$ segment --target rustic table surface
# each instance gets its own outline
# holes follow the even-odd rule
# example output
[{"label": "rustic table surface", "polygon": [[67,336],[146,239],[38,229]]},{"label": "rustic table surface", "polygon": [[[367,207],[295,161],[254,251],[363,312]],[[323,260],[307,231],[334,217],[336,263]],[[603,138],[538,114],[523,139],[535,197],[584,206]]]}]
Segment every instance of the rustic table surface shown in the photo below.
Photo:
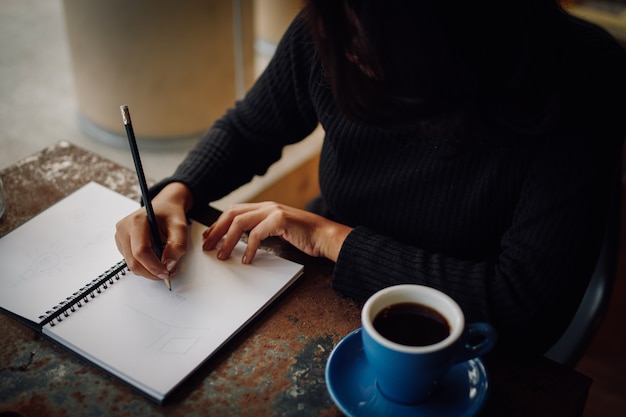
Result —
[{"label": "rustic table surface", "polygon": [[[278,243],[269,242],[272,250],[305,264],[305,273],[296,285],[184,382],[163,405],[157,405],[102,371],[91,366],[6,314],[0,314],[0,417],[17,416],[191,416],[338,416],[342,415],[331,399],[325,384],[325,366],[330,352],[341,339],[358,327],[361,305],[331,290],[332,263],[306,257]],[[92,180],[139,201],[140,192],[134,171],[66,142],[60,142],[1,171],[9,207],[0,222],[0,237],[9,232],[54,203]],[[485,361],[489,379],[489,396],[481,416],[581,416],[591,381],[583,375],[542,358],[522,364],[487,357]],[[208,210],[203,215],[208,219],[216,213]]]}]

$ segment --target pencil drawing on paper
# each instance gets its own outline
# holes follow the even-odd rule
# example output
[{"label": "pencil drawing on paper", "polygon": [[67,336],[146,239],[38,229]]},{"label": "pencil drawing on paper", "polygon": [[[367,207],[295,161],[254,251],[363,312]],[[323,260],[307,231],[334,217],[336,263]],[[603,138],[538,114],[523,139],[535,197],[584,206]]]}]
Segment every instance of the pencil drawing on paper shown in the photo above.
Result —
[{"label": "pencil drawing on paper", "polygon": [[200,338],[191,338],[173,337],[164,345],[159,349],[165,353],[184,354],[191,349],[191,348]]},{"label": "pencil drawing on paper", "polygon": [[182,327],[167,323],[153,316],[130,305],[125,305],[129,310],[127,317],[131,320],[130,313],[135,313],[133,318],[142,322],[142,333],[145,335],[152,334],[144,340],[151,340],[146,344],[145,348],[150,351],[158,351],[163,353],[176,354],[186,354],[201,338],[203,334],[206,334],[206,328]]},{"label": "pencil drawing on paper", "polygon": [[30,260],[29,265],[17,278],[13,285],[14,288],[20,285],[34,280],[38,280],[50,277],[56,273],[62,272],[63,268],[70,256],[66,254],[65,248],[55,244],[46,249],[35,248],[32,254],[27,255]]}]

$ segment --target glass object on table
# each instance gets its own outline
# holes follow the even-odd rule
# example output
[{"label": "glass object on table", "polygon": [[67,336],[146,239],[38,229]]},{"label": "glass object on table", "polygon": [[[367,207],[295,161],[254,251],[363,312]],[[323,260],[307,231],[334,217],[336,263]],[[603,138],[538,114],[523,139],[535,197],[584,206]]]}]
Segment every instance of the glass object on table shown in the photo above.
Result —
[{"label": "glass object on table", "polygon": [[5,211],[6,207],[6,200],[3,186],[1,177],[0,180],[0,219],[1,219]]}]

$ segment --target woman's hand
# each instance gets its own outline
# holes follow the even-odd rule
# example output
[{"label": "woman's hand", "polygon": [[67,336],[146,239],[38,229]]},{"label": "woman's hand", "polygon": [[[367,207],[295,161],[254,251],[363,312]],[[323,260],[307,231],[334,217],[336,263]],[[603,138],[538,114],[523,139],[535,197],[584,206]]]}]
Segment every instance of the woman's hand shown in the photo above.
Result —
[{"label": "woman's hand", "polygon": [[154,212],[162,237],[166,243],[163,250],[162,259],[158,259],[154,251],[146,210],[142,207],[121,220],[117,223],[115,238],[118,249],[123,256],[130,270],[139,275],[152,279],[164,279],[175,273],[177,264],[180,259],[186,252],[188,236],[188,227],[186,213],[192,207],[192,193],[183,183],[170,183],[152,200]]},{"label": "woman's hand", "polygon": [[206,230],[203,235],[204,240],[203,249],[208,250],[215,249],[221,239],[226,236],[218,251],[218,258],[225,259],[229,257],[233,249],[244,232],[249,232],[247,247],[242,259],[242,263],[251,263],[263,239],[273,236],[279,236],[310,256],[319,257],[325,257],[336,262],[341,247],[345,239],[352,229],[347,226],[331,221],[321,216],[302,210],[271,202],[243,204],[236,205],[224,212],[213,225]]}]

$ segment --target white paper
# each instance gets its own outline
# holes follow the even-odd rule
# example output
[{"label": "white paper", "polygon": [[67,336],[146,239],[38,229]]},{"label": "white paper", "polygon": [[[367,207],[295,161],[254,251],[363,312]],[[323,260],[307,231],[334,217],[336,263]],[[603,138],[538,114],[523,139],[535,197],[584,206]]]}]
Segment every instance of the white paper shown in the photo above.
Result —
[{"label": "white paper", "polygon": [[0,239],[0,307],[36,323],[41,321],[39,317],[122,259],[114,243],[115,222],[138,208],[139,204],[96,183],[90,183],[49,208]]},{"label": "white paper", "polygon": [[[301,274],[302,266],[264,252],[259,252],[250,266],[240,262],[245,246],[240,242],[229,261],[218,261],[215,251],[207,252],[202,250],[201,236],[205,226],[192,221],[189,249],[179,272],[172,280],[172,291],[161,281],[154,281],[128,273],[75,312],[53,326],[49,324],[42,329],[45,334],[156,399],[160,400],[242,328]],[[121,259],[112,240],[115,221],[138,207],[137,203],[96,184],[90,184],[44,213],[0,240],[0,260],[10,266],[11,275],[5,275],[0,283],[0,306],[36,322],[43,311],[69,296]],[[34,262],[21,263],[29,258],[44,259],[34,268]],[[42,235],[41,228],[49,229]]]}]

